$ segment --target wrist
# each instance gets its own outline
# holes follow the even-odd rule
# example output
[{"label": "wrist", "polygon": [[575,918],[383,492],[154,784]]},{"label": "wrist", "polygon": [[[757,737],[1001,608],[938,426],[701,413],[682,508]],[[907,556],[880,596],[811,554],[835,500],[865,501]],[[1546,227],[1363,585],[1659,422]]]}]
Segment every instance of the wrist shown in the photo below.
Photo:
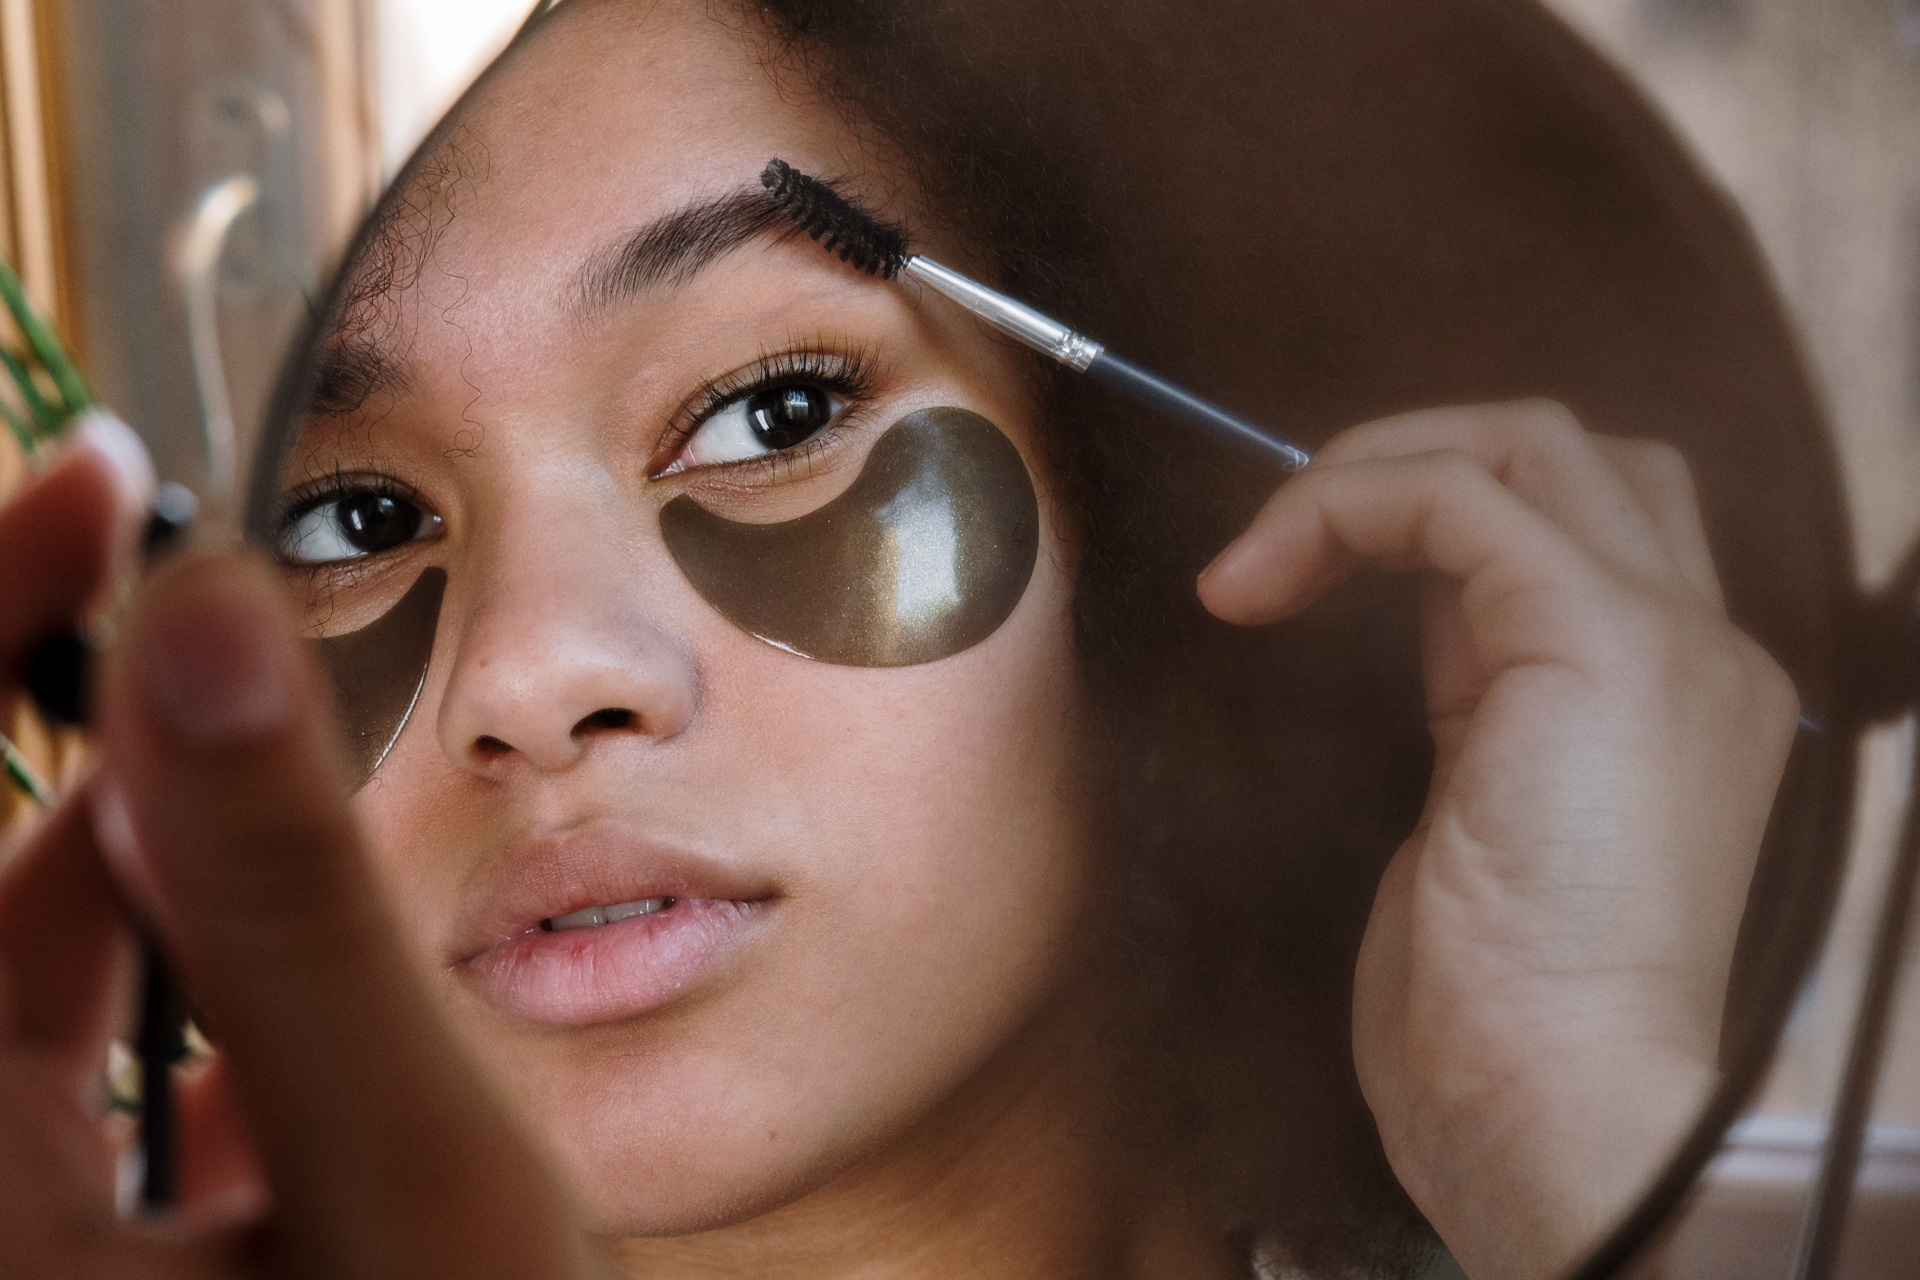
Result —
[{"label": "wrist", "polygon": [[1553,1057],[1526,1072],[1485,1081],[1437,1106],[1381,1124],[1383,1142],[1395,1173],[1472,1280],[1551,1280],[1576,1263],[1628,1210],[1683,1138],[1718,1077],[1715,1068],[1695,1055],[1660,1047]]}]

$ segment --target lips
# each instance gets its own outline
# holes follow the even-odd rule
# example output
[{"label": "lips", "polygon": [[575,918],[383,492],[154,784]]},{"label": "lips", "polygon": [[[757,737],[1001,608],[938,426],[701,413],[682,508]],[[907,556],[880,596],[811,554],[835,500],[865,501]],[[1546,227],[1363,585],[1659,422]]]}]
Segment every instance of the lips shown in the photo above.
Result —
[{"label": "lips", "polygon": [[723,863],[648,843],[612,826],[594,825],[518,845],[477,890],[459,931],[453,967],[485,1001],[502,1011],[537,1023],[583,1025],[632,1017],[660,1008],[710,984],[749,940],[777,896],[771,886]]}]

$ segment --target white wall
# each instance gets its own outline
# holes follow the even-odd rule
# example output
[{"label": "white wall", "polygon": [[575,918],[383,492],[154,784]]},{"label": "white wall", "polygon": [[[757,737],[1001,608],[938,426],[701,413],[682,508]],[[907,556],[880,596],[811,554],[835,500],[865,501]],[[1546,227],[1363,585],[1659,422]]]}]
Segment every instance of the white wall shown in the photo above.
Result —
[{"label": "white wall", "polygon": [[533,0],[372,0],[378,81],[378,113],[385,175],[391,176],[452,102],[503,47],[533,7]]}]

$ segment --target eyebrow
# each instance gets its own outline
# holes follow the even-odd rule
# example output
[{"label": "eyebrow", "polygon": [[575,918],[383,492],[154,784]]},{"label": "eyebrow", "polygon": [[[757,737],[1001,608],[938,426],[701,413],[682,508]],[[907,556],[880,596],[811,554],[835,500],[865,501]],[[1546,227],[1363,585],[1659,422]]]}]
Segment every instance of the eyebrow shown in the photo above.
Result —
[{"label": "eyebrow", "polygon": [[322,416],[346,415],[361,408],[376,395],[404,391],[412,379],[406,362],[388,350],[384,344],[361,333],[324,341],[312,366],[307,397],[307,412]]},{"label": "eyebrow", "polygon": [[791,233],[792,225],[767,193],[748,189],[691,204],[652,221],[589,258],[578,276],[577,303],[582,314],[600,310],[625,302],[656,285],[684,285],[712,262],[758,237],[772,233]]}]

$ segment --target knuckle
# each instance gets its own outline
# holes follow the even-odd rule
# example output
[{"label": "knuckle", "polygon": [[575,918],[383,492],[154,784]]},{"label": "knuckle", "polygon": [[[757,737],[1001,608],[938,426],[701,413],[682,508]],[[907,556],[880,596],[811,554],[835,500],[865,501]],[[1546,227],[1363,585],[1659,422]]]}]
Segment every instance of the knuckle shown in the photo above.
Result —
[{"label": "knuckle", "polygon": [[1600,613],[1609,645],[1647,669],[1659,671],[1669,670],[1676,665],[1685,648],[1669,611],[1641,592],[1629,589],[1616,589],[1608,592]]},{"label": "knuckle", "polygon": [[1649,468],[1676,481],[1692,485],[1692,470],[1683,453],[1675,445],[1663,440],[1638,440],[1633,443]]},{"label": "knuckle", "polygon": [[1752,692],[1752,701],[1757,710],[1769,719],[1788,725],[1796,725],[1802,710],[1799,692],[1791,677],[1782,665],[1756,641],[1745,633],[1736,630],[1744,657],[1744,662]]},{"label": "knuckle", "polygon": [[1432,416],[1426,411],[1415,411],[1352,425],[1339,432],[1314,451],[1312,462],[1303,474],[1310,474],[1318,468],[1381,457],[1407,454],[1418,447],[1411,442],[1419,437],[1422,427]]},{"label": "knuckle", "polygon": [[1517,431],[1534,440],[1547,444],[1561,445],[1586,437],[1586,430],[1574,413],[1560,401],[1545,397],[1534,397],[1509,403],[1503,415]]},{"label": "knuckle", "polygon": [[1668,610],[1659,660],[1673,683],[1763,738],[1766,734],[1788,731],[1797,724],[1801,709],[1798,692],[1789,674],[1758,642],[1721,615],[1692,610]]},{"label": "knuckle", "polygon": [[1631,440],[1622,442],[1628,449],[1636,467],[1647,477],[1670,493],[1691,495],[1694,489],[1694,479],[1691,467],[1680,450],[1668,442],[1660,440]]},{"label": "knuckle", "polygon": [[1557,401],[1546,399],[1532,399],[1505,406],[1498,428],[1504,439],[1501,447],[1508,457],[1506,468],[1517,483],[1526,484],[1551,476],[1564,475],[1575,459],[1593,450],[1591,437],[1571,411]]},{"label": "knuckle", "polygon": [[1759,642],[1721,614],[1611,580],[1600,592],[1589,635],[1612,668],[1657,697],[1668,712],[1707,717],[1704,722],[1736,727],[1743,741],[1758,744],[1790,742],[1802,710],[1798,689],[1787,670]]}]

